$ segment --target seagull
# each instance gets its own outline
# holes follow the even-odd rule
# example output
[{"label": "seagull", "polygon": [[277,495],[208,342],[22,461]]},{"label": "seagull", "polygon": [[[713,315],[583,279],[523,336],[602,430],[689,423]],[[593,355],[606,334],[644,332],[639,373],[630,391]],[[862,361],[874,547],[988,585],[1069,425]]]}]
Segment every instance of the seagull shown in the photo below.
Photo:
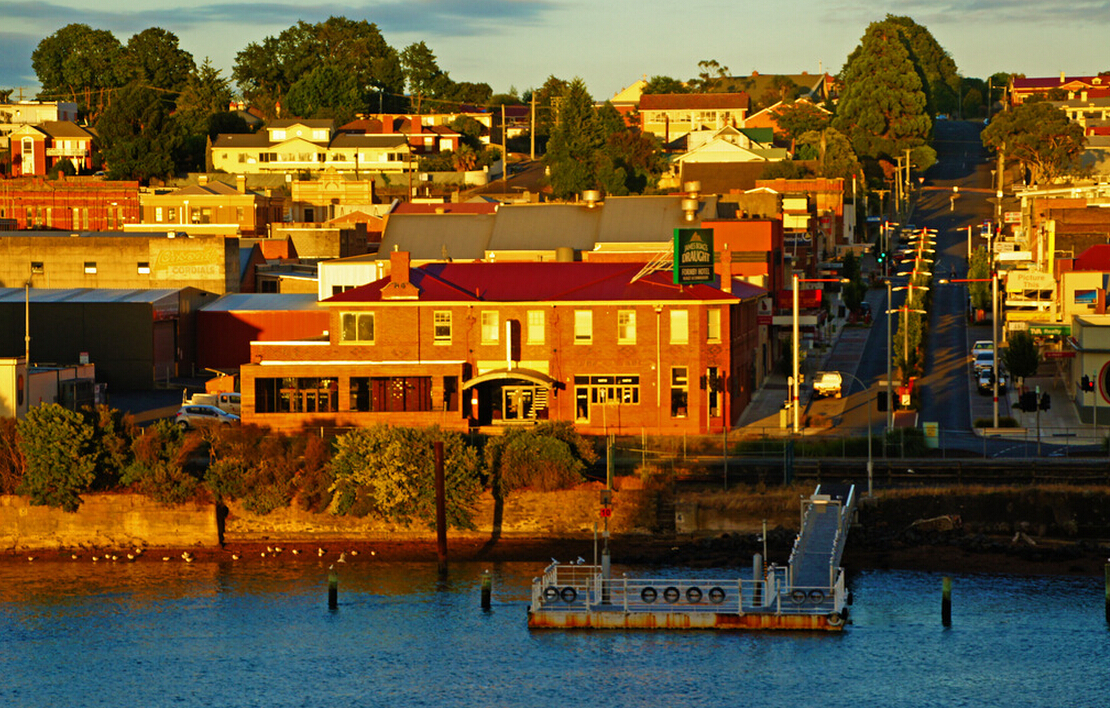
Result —
[{"label": "seagull", "polygon": [[71,556],[73,560],[76,560],[80,557],[76,554],[74,554]]},{"label": "seagull", "polygon": [[274,550],[274,553],[279,553],[283,552],[283,548],[281,547],[276,547],[272,550]]},{"label": "seagull", "polygon": [[301,552],[297,549],[293,549],[292,552],[293,555],[297,555]]},{"label": "seagull", "polygon": [[235,560],[239,560],[240,558],[241,557],[237,554],[232,554],[232,559]]},{"label": "seagull", "polygon": [[377,552],[372,550],[370,553],[371,556],[375,556]]},{"label": "seagull", "polygon": [[321,557],[326,553],[325,549],[321,548],[317,548],[317,554],[320,558]]},{"label": "seagull", "polygon": [[268,555],[267,554],[266,552],[261,552],[260,556],[264,558]]},{"label": "seagull", "polygon": [[28,556],[27,560],[30,562],[35,560],[35,557],[33,556]]},{"label": "seagull", "polygon": [[274,550],[272,547],[268,546],[267,545],[266,550],[267,552],[271,552],[271,554]]},{"label": "seagull", "polygon": [[551,559],[552,563],[557,564],[559,563],[559,561],[553,557]]},{"label": "seagull", "polygon": [[128,553],[127,555],[127,559],[130,561],[132,561],[134,560],[136,556],[134,554]]},{"label": "seagull", "polygon": [[95,556],[92,556],[91,558],[93,562],[97,562],[99,561],[99,557]]},{"label": "seagull", "polygon": [[353,550],[349,553],[353,556],[356,556],[360,553],[356,550]]},{"label": "seagull", "polygon": [[585,563],[585,559],[583,557],[579,556],[576,562],[580,565]]},{"label": "seagull", "polygon": [[346,553],[342,551],[337,561],[338,562],[345,563],[346,561],[346,557],[345,559]]},{"label": "seagull", "polygon": [[170,557],[169,556],[165,556],[162,558],[163,562],[169,561],[170,559]]}]

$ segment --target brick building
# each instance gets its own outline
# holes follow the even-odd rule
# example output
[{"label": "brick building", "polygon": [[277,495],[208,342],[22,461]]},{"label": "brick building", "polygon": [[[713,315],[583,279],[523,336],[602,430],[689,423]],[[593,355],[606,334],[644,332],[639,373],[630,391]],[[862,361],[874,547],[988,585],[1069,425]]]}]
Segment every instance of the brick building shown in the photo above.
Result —
[{"label": "brick building", "polygon": [[329,336],[323,341],[251,342],[251,363],[241,367],[243,421],[283,429],[322,425],[352,426],[382,422],[455,428],[524,424],[544,419],[573,421],[584,432],[700,433],[718,431],[739,415],[751,397],[758,348],[757,307],[766,290],[735,280],[726,292],[712,285],[674,286],[670,270],[645,273],[643,263],[437,263],[411,269],[407,251],[392,252],[391,276],[325,299],[330,312]]},{"label": "brick building", "polygon": [[18,230],[28,229],[74,231],[92,231],[121,230],[128,224],[138,223],[140,216],[139,182],[129,181],[106,181],[91,177],[71,177],[66,179],[48,180],[41,178],[27,178],[0,180],[0,219],[14,219]]}]

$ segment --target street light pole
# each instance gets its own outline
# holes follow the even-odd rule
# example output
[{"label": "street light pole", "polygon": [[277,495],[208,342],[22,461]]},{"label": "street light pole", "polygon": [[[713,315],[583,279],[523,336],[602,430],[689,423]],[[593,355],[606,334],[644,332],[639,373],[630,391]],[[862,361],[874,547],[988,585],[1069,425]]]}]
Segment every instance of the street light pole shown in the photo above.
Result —
[{"label": "street light pole", "polygon": [[886,359],[887,367],[887,381],[886,385],[887,407],[887,431],[893,429],[893,408],[892,385],[892,324],[891,315],[893,306],[892,299],[892,285],[889,279],[886,281],[887,293],[887,355]]},{"label": "street light pole", "polygon": [[799,329],[799,279],[796,272],[792,276],[793,317],[792,326],[793,348],[793,385],[792,398],[793,432],[798,433],[800,428],[799,397],[800,382],[799,377],[800,344]]}]

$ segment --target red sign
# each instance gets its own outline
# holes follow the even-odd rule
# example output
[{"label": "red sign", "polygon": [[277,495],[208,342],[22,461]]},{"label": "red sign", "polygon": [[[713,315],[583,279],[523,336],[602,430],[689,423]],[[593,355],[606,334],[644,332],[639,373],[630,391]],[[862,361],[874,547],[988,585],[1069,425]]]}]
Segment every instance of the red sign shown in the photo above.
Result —
[{"label": "red sign", "polygon": [[612,509],[607,507],[600,509],[600,517],[604,518],[608,518],[612,516]]},{"label": "red sign", "polygon": [[[818,289],[801,289],[798,294],[799,298],[799,307],[803,309],[813,309],[821,306],[822,296],[822,290]],[[778,290],[777,305],[779,309],[790,310],[793,308],[793,291],[789,289]]]},{"label": "red sign", "polygon": [[1075,358],[1077,352],[1071,351],[1045,351],[1043,354],[1046,359],[1056,359]]}]

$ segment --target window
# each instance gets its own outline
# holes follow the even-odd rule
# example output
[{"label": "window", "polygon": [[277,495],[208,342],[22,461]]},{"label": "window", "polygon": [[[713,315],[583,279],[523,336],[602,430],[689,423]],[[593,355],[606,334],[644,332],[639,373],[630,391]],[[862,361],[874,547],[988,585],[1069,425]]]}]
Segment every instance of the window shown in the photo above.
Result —
[{"label": "window", "polygon": [[544,311],[540,310],[527,311],[527,344],[543,344],[545,340],[545,316]]},{"label": "window", "polygon": [[717,308],[712,308],[707,311],[707,342],[721,342],[721,310]]},{"label": "window", "polygon": [[592,343],[592,311],[586,310],[578,310],[574,312],[574,342],[577,344],[587,344]]},{"label": "window", "polygon": [[365,313],[345,312],[340,314],[341,322],[341,342],[374,343],[375,339],[375,318],[374,313]]},{"label": "window", "polygon": [[640,377],[621,375],[589,375],[589,376],[574,376],[576,408],[575,418],[579,421],[590,421],[590,405],[617,404],[622,405],[638,405],[640,401]]},{"label": "window", "polygon": [[97,274],[97,266],[96,262],[84,262],[84,274]]},{"label": "window", "polygon": [[636,344],[636,312],[631,311],[618,311],[618,344]]},{"label": "window", "polygon": [[155,223],[162,223],[164,218],[164,207],[155,207]]},{"label": "window", "polygon": [[434,343],[439,344],[450,344],[452,337],[452,313],[449,311],[436,311],[433,315],[434,322],[433,325]]},{"label": "window", "polygon": [[36,262],[32,261],[31,264],[31,274],[36,275],[44,274],[44,262]]},{"label": "window", "polygon": [[671,417],[679,418],[683,418],[687,416],[688,406],[688,375],[686,367],[673,367],[671,371]]},{"label": "window", "polygon": [[433,410],[431,392],[431,377],[354,377],[350,378],[349,397],[350,410],[361,412],[424,412]]},{"label": "window", "polygon": [[684,310],[670,310],[670,344],[687,344],[689,341],[689,332],[688,311]]},{"label": "window", "polygon": [[333,378],[307,377],[283,377],[281,378],[260,378],[255,380],[255,413],[325,413],[338,411],[338,381]]},{"label": "window", "polygon": [[149,262],[138,262],[137,267],[137,274],[150,274],[150,266]]},{"label": "window", "polygon": [[480,336],[482,344],[495,344],[499,342],[499,313],[495,311],[483,311],[481,314],[481,329]]}]

